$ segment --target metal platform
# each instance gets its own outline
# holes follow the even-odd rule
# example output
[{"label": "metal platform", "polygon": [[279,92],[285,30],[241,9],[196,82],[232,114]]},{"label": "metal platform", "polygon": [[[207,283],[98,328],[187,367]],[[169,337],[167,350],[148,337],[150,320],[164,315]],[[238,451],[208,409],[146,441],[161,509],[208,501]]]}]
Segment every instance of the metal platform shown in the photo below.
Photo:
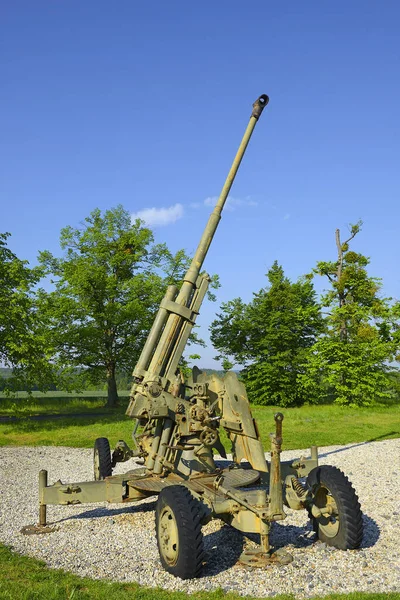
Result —
[{"label": "metal platform", "polygon": [[256,483],[259,479],[260,475],[258,471],[251,469],[233,468],[235,469],[227,469],[222,472],[218,471],[212,474],[206,473],[197,476],[190,479],[184,479],[173,473],[163,478],[156,475],[144,475],[143,471],[137,474],[138,476],[127,481],[128,486],[140,491],[157,494],[165,487],[173,485],[186,485],[195,491],[203,491],[205,487],[213,488],[216,477],[223,476],[223,483],[225,487],[234,488],[245,487]]}]

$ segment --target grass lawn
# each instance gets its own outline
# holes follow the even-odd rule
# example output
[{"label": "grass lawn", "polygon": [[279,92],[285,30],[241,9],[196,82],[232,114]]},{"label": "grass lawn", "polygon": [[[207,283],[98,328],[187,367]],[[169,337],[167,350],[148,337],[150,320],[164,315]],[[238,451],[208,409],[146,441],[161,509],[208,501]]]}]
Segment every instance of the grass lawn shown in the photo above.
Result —
[{"label": "grass lawn", "polygon": [[[44,395],[38,394],[31,399],[21,397],[16,399],[0,398],[0,416],[13,416],[22,417],[19,421],[0,423],[0,445],[64,445],[76,447],[92,447],[96,437],[108,437],[112,446],[120,439],[131,440],[132,420],[124,416],[128,400],[126,395],[121,394],[121,406],[115,409],[109,409],[104,406],[105,401],[104,392],[88,392],[80,397],[55,392]],[[274,430],[274,413],[279,410],[283,412],[285,419],[283,425],[284,449],[304,448],[314,444],[319,446],[343,444],[387,439],[400,437],[400,405],[393,404],[361,408],[345,408],[337,406],[304,406],[300,408],[282,409],[270,406],[266,407],[254,406],[252,410],[257,421],[261,437],[266,449],[269,450],[269,432]],[[58,418],[57,420],[47,420],[33,421],[24,417],[31,415],[60,414],[75,414],[81,412],[91,416]]]},{"label": "grass lawn", "polygon": [[[0,545],[0,599],[7,600],[132,600],[238,600],[238,596],[231,593],[226,594],[221,590],[210,592],[201,592],[190,595],[180,592],[171,592],[160,589],[145,588],[133,583],[127,584],[84,578],[59,570],[48,569],[42,561],[17,555],[4,546]],[[324,600],[399,600],[400,594],[395,593],[383,594],[354,593],[345,595],[337,594],[324,596]],[[292,596],[281,595],[275,596],[275,600],[289,600]],[[246,596],[246,600],[255,600],[254,597]]]},{"label": "grass lawn", "polygon": [[[18,392],[14,397],[8,397],[3,393],[0,392],[0,416],[13,416],[22,417],[31,415],[52,414],[68,414],[84,412],[85,413],[90,412],[94,413],[112,411],[105,406],[107,392],[102,390],[97,391],[86,391],[79,394],[59,391],[49,392],[45,394],[41,392],[33,392],[30,398],[26,392]],[[119,393],[122,402],[126,402],[129,395],[129,391],[123,391]]]}]

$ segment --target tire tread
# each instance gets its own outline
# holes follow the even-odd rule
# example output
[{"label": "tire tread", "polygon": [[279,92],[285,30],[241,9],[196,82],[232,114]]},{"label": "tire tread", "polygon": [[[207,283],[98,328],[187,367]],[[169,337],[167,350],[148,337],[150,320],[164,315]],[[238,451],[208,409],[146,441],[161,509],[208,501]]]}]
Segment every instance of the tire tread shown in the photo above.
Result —
[{"label": "tire tread", "polygon": [[97,450],[99,458],[100,474],[100,481],[112,475],[112,462],[111,455],[110,446],[108,438],[96,438],[94,446],[94,453]]},{"label": "tire tread", "polygon": [[[202,513],[200,509],[200,504],[197,499],[193,497],[189,490],[184,485],[175,485],[164,488],[160,493],[156,509],[156,535],[160,558],[164,568],[169,572],[182,579],[197,578],[201,570],[205,555],[201,525]],[[158,525],[159,513],[164,505],[168,505],[173,510],[177,522],[179,539],[179,546],[180,550],[177,563],[172,566],[167,564],[164,560],[159,546],[158,533]]]},{"label": "tire tread", "polygon": [[325,536],[318,526],[318,521],[309,513],[312,520],[313,528],[317,533],[319,539],[342,550],[354,549],[358,548],[361,544],[363,536],[363,523],[361,507],[356,493],[351,483],[345,474],[339,469],[333,466],[324,465],[312,470],[307,479],[309,487],[315,486],[320,484],[327,487],[335,499],[338,504],[340,528],[338,534],[332,538]]}]

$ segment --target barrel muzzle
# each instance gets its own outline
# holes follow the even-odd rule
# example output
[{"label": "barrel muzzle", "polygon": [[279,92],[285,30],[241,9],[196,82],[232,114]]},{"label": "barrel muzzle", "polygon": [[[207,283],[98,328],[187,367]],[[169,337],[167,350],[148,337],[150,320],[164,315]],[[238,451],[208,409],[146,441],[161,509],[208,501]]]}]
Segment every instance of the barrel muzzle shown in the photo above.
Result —
[{"label": "barrel muzzle", "polygon": [[253,109],[252,114],[251,116],[256,118],[258,120],[263,110],[268,103],[269,99],[268,95],[264,94],[263,93],[253,104]]}]

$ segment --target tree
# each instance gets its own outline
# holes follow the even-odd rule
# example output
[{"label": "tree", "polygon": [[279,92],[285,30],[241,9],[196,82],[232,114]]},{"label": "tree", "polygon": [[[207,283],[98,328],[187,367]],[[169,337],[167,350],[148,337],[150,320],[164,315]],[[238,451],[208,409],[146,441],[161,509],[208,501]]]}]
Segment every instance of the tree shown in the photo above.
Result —
[{"label": "tree", "polygon": [[116,380],[116,367],[122,373],[133,367],[141,351],[160,301],[168,284],[176,283],[180,280],[188,265],[188,259],[182,250],[172,255],[164,244],[154,245],[152,232],[139,220],[132,223],[128,212],[120,205],[101,214],[99,209],[94,210],[85,220],[84,227],[80,229],[66,227],[61,231],[60,244],[65,256],[56,259],[48,250],[40,253],[40,263],[53,278],[54,291],[47,293],[41,290],[41,316],[47,321],[57,364],[62,369],[80,370],[82,377],[90,378],[94,382],[107,380],[109,406],[115,406],[118,400]]},{"label": "tree", "polygon": [[232,366],[227,357],[232,357],[237,364],[245,365],[241,373],[251,401],[258,404],[274,404],[282,406],[298,405],[313,400],[304,389],[301,375],[305,373],[312,348],[323,325],[319,307],[316,301],[312,283],[308,280],[303,280],[293,283],[285,276],[282,267],[275,261],[267,275],[269,285],[255,294],[251,303],[245,304],[239,297],[222,305],[222,312],[211,325],[211,339],[215,348],[221,352],[220,358],[224,357],[226,367]]},{"label": "tree", "polygon": [[41,276],[41,270],[37,268],[29,268],[27,261],[20,260],[7,246],[8,233],[1,233],[0,238],[0,359],[2,364],[12,370],[12,376],[5,379],[2,384],[3,391],[10,392],[22,389],[30,390],[34,386],[44,389],[51,383],[53,375],[49,352],[46,349],[46,338],[45,331],[40,320],[37,316],[34,288]]},{"label": "tree", "polygon": [[366,405],[390,395],[391,382],[390,373],[394,370],[390,363],[398,357],[399,347],[398,330],[399,304],[379,296],[381,285],[380,279],[368,275],[367,268],[370,262],[369,258],[351,250],[349,244],[360,231],[362,222],[351,226],[349,238],[342,243],[339,228],[336,233],[337,260],[328,262],[318,262],[314,273],[326,277],[330,284],[330,288],[321,300],[326,310],[326,333],[317,340],[310,363],[309,378],[304,384],[310,388],[314,386],[320,390],[321,398],[333,397],[336,402],[343,405]]}]

